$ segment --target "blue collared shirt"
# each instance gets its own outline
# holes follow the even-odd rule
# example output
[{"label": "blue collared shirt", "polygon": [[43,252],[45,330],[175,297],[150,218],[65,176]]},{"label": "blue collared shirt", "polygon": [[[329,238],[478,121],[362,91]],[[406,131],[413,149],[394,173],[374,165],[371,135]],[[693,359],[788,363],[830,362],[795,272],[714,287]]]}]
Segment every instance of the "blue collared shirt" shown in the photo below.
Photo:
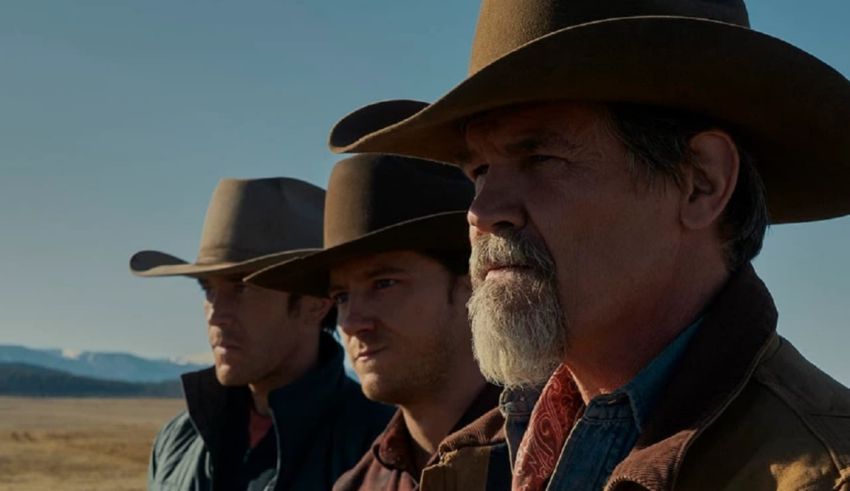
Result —
[{"label": "blue collared shirt", "polygon": [[[591,400],[569,434],[549,483],[547,490],[601,490],[615,468],[630,452],[642,431],[656,400],[699,325],[698,320],[682,332],[654,359],[627,384],[611,393],[598,396]],[[516,450],[527,428],[530,417],[530,409],[539,394],[539,389],[507,392],[503,395],[501,406],[506,418],[506,431],[512,462],[516,455]]]}]

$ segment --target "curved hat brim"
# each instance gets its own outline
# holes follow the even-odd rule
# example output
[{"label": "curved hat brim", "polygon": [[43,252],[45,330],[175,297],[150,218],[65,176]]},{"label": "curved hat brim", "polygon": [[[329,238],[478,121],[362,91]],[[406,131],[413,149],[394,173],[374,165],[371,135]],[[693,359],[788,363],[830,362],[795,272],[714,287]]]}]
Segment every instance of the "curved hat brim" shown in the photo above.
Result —
[{"label": "curved hat brim", "polygon": [[260,270],[270,265],[313,253],[322,249],[302,249],[265,255],[239,262],[223,262],[211,264],[205,264],[189,263],[179,258],[163,252],[150,250],[141,251],[133,255],[130,260],[130,270],[135,275],[143,277],[154,277],[185,276],[195,278],[201,278],[216,275],[231,275],[246,274]]},{"label": "curved hat brim", "polygon": [[387,101],[362,108],[341,120],[332,131],[329,145],[334,152],[385,152],[456,163],[468,160],[462,125],[471,117],[502,107],[535,102],[562,100],[635,103],[675,108],[709,116],[727,123],[753,153],[767,192],[772,223],[798,222],[830,218],[850,213],[850,137],[850,82],[831,67],[794,46],[757,31],[721,22],[685,17],[647,16],[611,19],[568,27],[530,42],[501,57],[470,76],[432,105],[414,101]]},{"label": "curved hat brim", "polygon": [[245,278],[246,282],[265,288],[286,291],[293,293],[324,297],[328,295],[329,270],[341,262],[367,255],[398,250],[441,251],[460,251],[469,250],[468,231],[468,224],[466,220],[466,211],[454,211],[431,215],[403,222],[377,230],[353,240],[339,244],[306,256],[289,260],[263,269]]}]

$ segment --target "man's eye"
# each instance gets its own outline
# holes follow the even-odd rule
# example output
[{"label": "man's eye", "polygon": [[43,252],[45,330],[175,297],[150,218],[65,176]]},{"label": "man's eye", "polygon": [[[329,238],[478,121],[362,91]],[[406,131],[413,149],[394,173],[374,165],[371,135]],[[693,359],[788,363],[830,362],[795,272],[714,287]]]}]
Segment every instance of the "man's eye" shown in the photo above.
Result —
[{"label": "man's eye", "polygon": [[398,280],[390,279],[379,279],[374,282],[374,287],[377,289],[385,289],[390,287],[396,284]]},{"label": "man's eye", "polygon": [[533,165],[545,163],[557,158],[550,155],[530,155],[526,160],[526,165]]},{"label": "man's eye", "polygon": [[344,292],[339,292],[341,293],[336,293],[331,295],[331,298],[336,305],[339,306],[347,302],[348,300],[348,293]]},{"label": "man's eye", "polygon": [[246,289],[248,285],[244,283],[238,283],[233,286],[233,292],[239,294],[243,293]]},{"label": "man's eye", "polygon": [[470,175],[473,180],[486,174],[489,169],[489,165],[480,165],[475,167],[470,171]]}]

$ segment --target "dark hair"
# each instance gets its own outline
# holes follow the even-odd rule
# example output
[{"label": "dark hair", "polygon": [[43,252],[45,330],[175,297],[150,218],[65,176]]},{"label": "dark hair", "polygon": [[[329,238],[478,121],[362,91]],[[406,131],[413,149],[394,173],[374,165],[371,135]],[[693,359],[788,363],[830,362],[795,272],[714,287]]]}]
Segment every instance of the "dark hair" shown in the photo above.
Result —
[{"label": "dark hair", "polygon": [[[337,310],[335,306],[332,307],[320,322],[320,326],[321,330],[333,335],[335,333],[337,324]],[[293,313],[297,311],[300,306],[301,294],[294,293],[290,293],[287,306],[289,313]]]},{"label": "dark hair", "polygon": [[423,250],[417,252],[438,262],[448,270],[452,275],[459,276],[463,276],[469,273],[470,250],[456,251]]},{"label": "dark hair", "polygon": [[447,297],[449,304],[453,304],[454,293],[458,283],[458,278],[469,274],[469,266],[470,250],[456,251],[421,250],[417,252],[441,264],[450,274],[450,279]]},{"label": "dark hair", "polygon": [[733,133],[717,122],[705,117],[677,110],[634,104],[617,103],[608,105],[608,112],[613,132],[625,146],[631,157],[632,170],[635,175],[651,185],[659,175],[681,187],[684,167],[699,165],[690,146],[690,139],[700,132],[712,129],[721,129],[732,136],[740,157],[740,166],[736,186],[723,214],[721,229],[724,250],[728,269],[734,270],[754,259],[761,249],[769,219],[764,186],[752,156]]}]

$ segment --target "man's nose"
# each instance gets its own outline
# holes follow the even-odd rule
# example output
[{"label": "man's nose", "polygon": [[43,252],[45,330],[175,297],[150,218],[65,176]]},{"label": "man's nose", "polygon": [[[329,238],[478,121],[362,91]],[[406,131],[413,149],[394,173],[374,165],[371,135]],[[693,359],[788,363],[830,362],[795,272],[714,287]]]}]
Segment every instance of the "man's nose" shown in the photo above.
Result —
[{"label": "man's nose", "polygon": [[208,324],[220,326],[224,325],[232,321],[236,312],[237,305],[235,296],[231,295],[226,292],[214,292],[205,300],[205,304]]},{"label": "man's nose", "polygon": [[367,307],[364,302],[354,298],[350,298],[344,306],[338,307],[338,325],[346,335],[353,336],[368,331],[373,330],[375,326],[374,315]]},{"label": "man's nose", "polygon": [[507,228],[514,228],[519,229],[524,227],[526,219],[523,202],[520,198],[521,192],[518,188],[519,182],[509,171],[503,170],[496,166],[491,166],[487,174],[479,178],[476,188],[476,196],[468,211],[467,218],[470,225],[470,238],[474,240],[478,236],[494,233]]}]

